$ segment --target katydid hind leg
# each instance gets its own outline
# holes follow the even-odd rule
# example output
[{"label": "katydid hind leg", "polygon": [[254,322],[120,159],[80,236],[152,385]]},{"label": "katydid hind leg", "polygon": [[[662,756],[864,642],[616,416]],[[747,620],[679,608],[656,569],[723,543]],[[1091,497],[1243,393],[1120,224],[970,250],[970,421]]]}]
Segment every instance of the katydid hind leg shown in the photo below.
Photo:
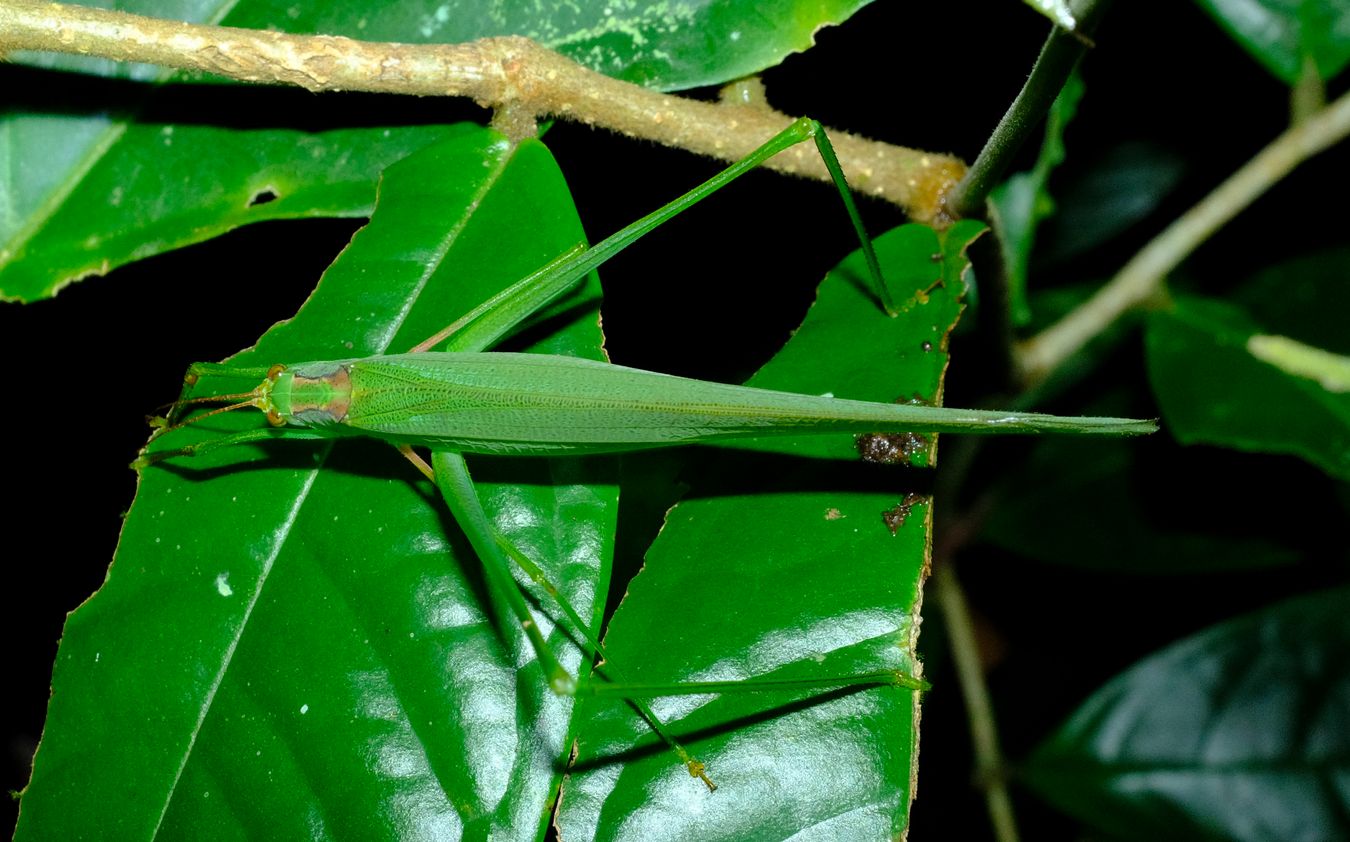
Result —
[{"label": "katydid hind leg", "polygon": [[575,695],[576,680],[561,664],[545,641],[531,612],[510,573],[510,563],[494,537],[494,528],[479,500],[463,456],[456,452],[437,450],[432,453],[432,465],[436,484],[456,520],[482,563],[488,583],[499,598],[503,599],[525,633],[530,644],[543,669],[551,689],[560,695]]},{"label": "katydid hind leg", "polygon": [[[575,695],[576,679],[567,673],[542,636],[509,569],[508,555],[556,601],[574,629],[594,651],[604,657],[603,647],[592,631],[538,566],[497,532],[481,505],[462,455],[443,451],[433,451],[432,468],[435,480],[454,516],[479,557],[491,585],[508,604],[524,631],[549,680],[550,687],[560,694]],[[631,704],[656,732],[677,754],[692,776],[701,779],[711,792],[717,788],[705,773],[703,764],[693,757],[667,731],[645,702],[638,700],[629,700]],[[602,669],[611,679],[618,680],[613,665]]]},{"label": "katydid hind leg", "polygon": [[610,694],[621,696],[676,754],[692,776],[700,779],[712,793],[717,787],[707,774],[705,765],[690,754],[684,747],[666,728],[658,716],[641,696],[627,695],[624,689],[625,680],[599,639],[537,564],[500,533],[496,533],[497,542],[502,549],[530,579],[540,585],[559,607],[570,623],[575,633],[583,639],[592,652],[599,654],[603,662],[597,668],[598,673],[606,679]]}]

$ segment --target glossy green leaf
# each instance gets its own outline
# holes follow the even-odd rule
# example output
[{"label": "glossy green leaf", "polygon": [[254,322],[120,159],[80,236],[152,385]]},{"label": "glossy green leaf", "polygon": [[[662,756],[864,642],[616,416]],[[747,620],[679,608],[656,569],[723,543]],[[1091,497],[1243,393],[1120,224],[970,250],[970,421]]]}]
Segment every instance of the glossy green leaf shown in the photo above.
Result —
[{"label": "glossy green leaf", "polygon": [[[68,619],[56,664],[46,730],[22,804],[18,838],[325,838],[397,839],[464,836],[531,839],[540,836],[563,764],[571,702],[547,691],[530,649],[504,609],[488,599],[480,567],[432,488],[384,443],[353,441],[231,448],[145,470],[106,585]],[[581,229],[560,174],[546,149],[533,140],[515,148],[486,129],[466,128],[389,169],[371,222],[334,263],[302,310],[235,359],[243,366],[353,357],[407,348],[501,287],[536,268],[581,238]],[[573,460],[481,461],[474,468],[484,502],[502,532],[546,567],[584,617],[600,611],[613,537],[615,489],[591,482],[594,463]],[[594,281],[534,347],[557,353],[600,354]],[[257,413],[234,413],[171,434],[178,442],[258,425]],[[541,626],[572,670],[581,656],[561,631],[541,618]]]},{"label": "glossy green leaf", "polygon": [[1320,77],[1326,81],[1337,75],[1350,61],[1350,3],[1345,0],[1197,0],[1202,8],[1211,14],[1230,35],[1275,76],[1291,86],[1298,81],[1306,58],[1313,61]]},{"label": "glossy green leaf", "polygon": [[1080,75],[1074,74],[1068,80],[1053,104],[1047,116],[1046,134],[1036,163],[1032,170],[1013,175],[991,193],[990,200],[997,226],[1009,290],[1012,320],[1019,326],[1029,323],[1031,314],[1027,301],[1027,286],[1031,254],[1036,238],[1037,226],[1055,213],[1055,203],[1048,190],[1050,173],[1065,160],[1064,132],[1074,116],[1085,89]]},{"label": "glossy green leaf", "polygon": [[[263,219],[309,216],[360,216],[369,213],[375,172],[435,137],[435,129],[354,129],[311,137],[288,131],[239,132],[206,125],[139,124],[130,116],[153,101],[150,89],[114,114],[52,108],[60,103],[42,103],[42,112],[14,109],[0,113],[0,154],[12,162],[0,184],[0,297],[29,301],[48,296],[74,280]],[[866,0],[780,0],[771,8],[699,3],[648,3],[619,8],[598,4],[542,6],[522,3],[458,4],[409,0],[372,7],[365,3],[223,2],[144,1],[115,4],[120,10],[192,22],[418,43],[461,42],[488,35],[527,34],[601,72],[664,90],[712,84],[755,73],[810,45],[818,28],[843,21]],[[52,54],[18,54],[13,58],[43,67],[73,70],[150,83],[189,78],[164,69]],[[259,195],[278,195],[278,201],[253,205]]]},{"label": "glossy green leaf", "polygon": [[[0,131],[13,162],[0,189],[9,206],[0,218],[0,299],[31,301],[53,295],[65,285],[142,258],[213,237],[243,224],[282,218],[367,216],[374,204],[376,179],[383,168],[446,134],[442,126],[339,130],[314,134],[288,130],[234,131],[210,126],[114,122],[110,119],[60,115],[13,114],[0,118]],[[99,155],[81,145],[85,142],[108,145]]]},{"label": "glossy green leaf", "polygon": [[[718,450],[716,467],[670,515],[606,632],[607,650],[628,682],[810,678],[885,669],[914,672],[920,585],[926,570],[931,511],[913,473],[897,467],[830,463],[808,458],[821,452],[802,447],[793,456]],[[564,788],[558,825],[563,839],[676,839],[891,838],[903,835],[913,794],[918,695],[907,687],[874,687],[843,690],[743,693],[657,699],[652,706],[698,757],[720,789],[711,796],[621,703],[587,698],[578,733],[578,760]],[[966,222],[940,240],[930,229],[908,225],[876,240],[889,278],[920,278],[896,319],[886,317],[864,285],[866,271],[859,253],[851,256],[826,278],[805,321],[782,351],[749,382],[764,387],[872,399],[937,398],[946,361],[942,347],[961,310],[963,248],[982,228]]]},{"label": "glossy green leaf", "polygon": [[1350,392],[1334,391],[1316,379],[1299,374],[1254,355],[1248,344],[1253,336],[1266,334],[1242,310],[1226,303],[1196,298],[1181,298],[1171,310],[1151,315],[1147,331],[1148,373],[1168,428],[1180,442],[1216,444],[1247,451],[1295,454],[1335,476],[1350,479]]},{"label": "glossy green leaf", "polygon": [[1027,782],[1044,797],[1091,826],[1123,839],[1192,840],[1249,840],[1342,839],[1350,835],[1350,665],[1350,591],[1338,589],[1292,600],[1206,630],[1142,661],[1097,691],[1030,760],[1025,769]]}]

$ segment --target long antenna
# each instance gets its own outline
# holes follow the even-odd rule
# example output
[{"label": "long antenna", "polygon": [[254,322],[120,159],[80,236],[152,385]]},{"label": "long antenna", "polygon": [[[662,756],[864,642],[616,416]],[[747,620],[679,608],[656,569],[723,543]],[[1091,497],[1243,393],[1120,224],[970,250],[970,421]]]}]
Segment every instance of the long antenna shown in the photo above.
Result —
[{"label": "long antenna", "polygon": [[[168,405],[170,411],[165,419],[165,426],[158,426],[152,435],[152,439],[169,432],[220,414],[242,408],[255,406],[259,395],[257,389],[248,392],[202,397],[177,401]],[[210,403],[218,403],[232,400],[237,402],[227,406],[217,408],[209,412],[174,423],[172,419],[185,407]]]}]

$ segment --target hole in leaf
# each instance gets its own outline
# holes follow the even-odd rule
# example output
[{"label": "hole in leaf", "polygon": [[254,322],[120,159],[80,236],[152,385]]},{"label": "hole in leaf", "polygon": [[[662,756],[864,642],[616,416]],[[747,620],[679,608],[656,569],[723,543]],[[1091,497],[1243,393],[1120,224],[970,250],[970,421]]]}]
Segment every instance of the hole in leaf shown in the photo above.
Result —
[{"label": "hole in leaf", "polygon": [[254,194],[248,203],[248,207],[255,207],[269,203],[279,198],[276,192],[270,189],[263,189]]}]

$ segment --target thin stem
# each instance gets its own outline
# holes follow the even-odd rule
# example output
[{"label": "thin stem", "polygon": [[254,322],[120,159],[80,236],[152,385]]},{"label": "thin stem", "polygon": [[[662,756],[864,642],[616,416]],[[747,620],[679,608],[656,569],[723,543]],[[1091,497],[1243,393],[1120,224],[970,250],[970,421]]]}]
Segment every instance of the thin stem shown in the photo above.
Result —
[{"label": "thin stem", "polygon": [[[469,97],[485,106],[512,111],[509,124],[528,134],[534,124],[527,116],[549,116],[586,123],[731,162],[740,160],[792,120],[760,103],[734,104],[697,102],[652,91],[596,73],[523,37],[496,37],[460,44],[411,44],[366,42],[335,36],[309,36],[185,23],[98,9],[29,0],[5,0],[0,3],[0,53],[21,50],[73,53],[201,71],[246,81],[297,85],[312,91],[356,91]],[[862,192],[897,204],[916,220],[927,221],[937,217],[946,192],[961,178],[965,166],[955,158],[873,141],[830,130],[849,182]],[[823,162],[808,150],[797,148],[768,162],[769,168],[822,180],[831,178]]]},{"label": "thin stem", "polygon": [[1299,78],[1290,91],[1290,124],[1297,124],[1316,114],[1326,105],[1326,94],[1325,85],[1314,58],[1310,55],[1304,57]]},{"label": "thin stem", "polygon": [[1035,385],[1127,311],[1161,293],[1163,278],[1196,248],[1302,162],[1328,148],[1350,133],[1350,94],[1345,94],[1322,111],[1289,129],[1151,241],[1088,301],[1024,344],[1020,350],[1020,371],[1024,384]]},{"label": "thin stem", "polygon": [[929,581],[945,623],[947,640],[966,710],[974,755],[974,783],[984,794],[991,825],[997,842],[1017,842],[1018,833],[1004,774],[1005,765],[1000,747],[992,700],[983,672],[974,620],[955,569],[955,558],[979,533],[998,500],[997,491],[985,491],[963,509],[958,495],[968,481],[986,440],[966,438],[942,447],[944,454],[934,490],[934,508],[948,508],[955,513],[933,537],[931,556],[933,573]]},{"label": "thin stem", "polygon": [[1091,35],[1110,0],[1086,0],[1077,10],[1078,30],[1072,33],[1057,26],[1053,28],[1042,49],[1024,86],[994,130],[972,166],[947,199],[951,215],[958,217],[982,214],[984,203],[992,189],[1000,182],[1017,151],[1035,132],[1075,67],[1088,48],[1087,37]]},{"label": "thin stem", "polygon": [[995,836],[998,842],[1017,842],[1019,837],[1012,805],[1003,773],[1002,757],[990,696],[983,675],[970,610],[952,563],[935,566],[930,582],[946,622],[951,653],[965,702],[976,761],[976,779],[984,794]]}]

